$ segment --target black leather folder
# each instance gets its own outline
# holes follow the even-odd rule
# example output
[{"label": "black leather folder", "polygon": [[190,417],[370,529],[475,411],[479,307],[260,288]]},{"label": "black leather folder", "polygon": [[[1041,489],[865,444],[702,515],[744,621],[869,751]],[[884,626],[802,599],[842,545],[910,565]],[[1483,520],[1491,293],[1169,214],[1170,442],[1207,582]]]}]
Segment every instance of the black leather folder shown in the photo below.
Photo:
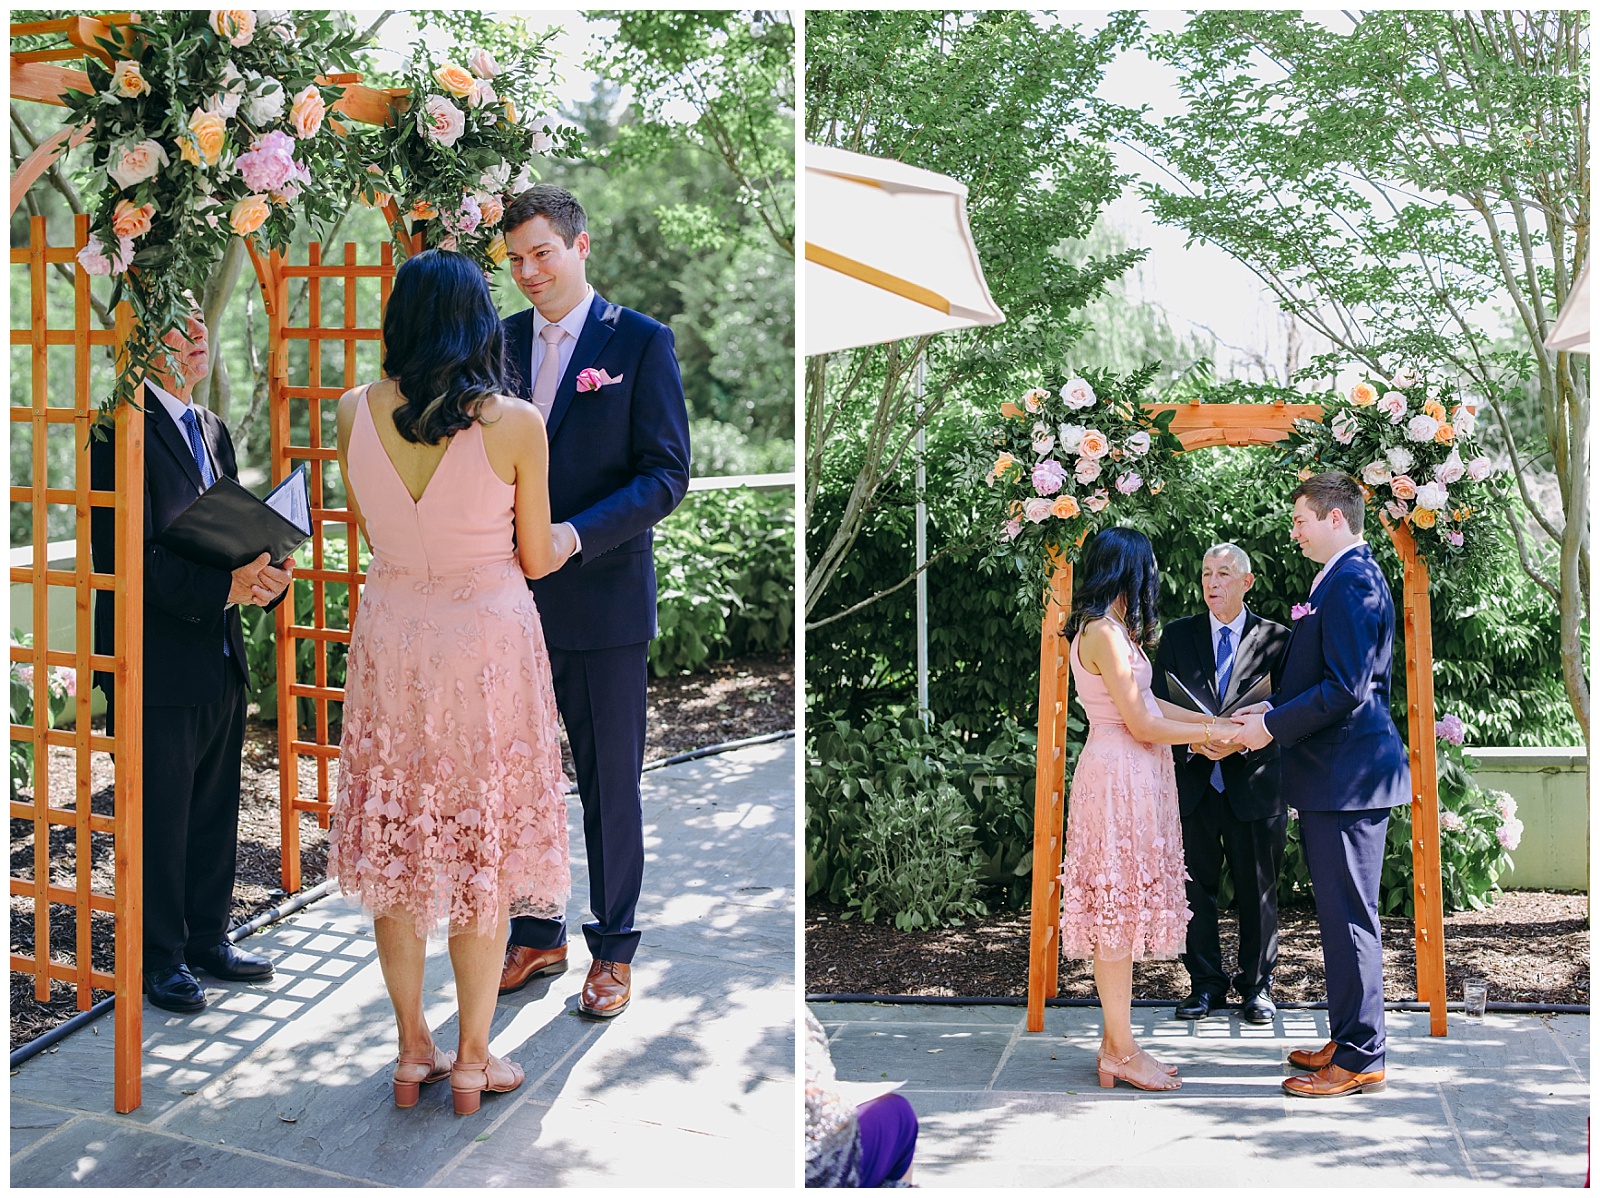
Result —
[{"label": "black leather folder", "polygon": [[[273,563],[281,563],[310,538],[309,502],[298,502],[295,507],[306,512],[307,527],[302,528],[235,481],[222,476],[204,491],[155,538],[157,543],[188,560],[230,571],[254,561],[265,550]],[[268,494],[269,500],[285,488],[297,488],[303,497],[307,482],[307,468],[303,464]]]},{"label": "black leather folder", "polygon": [[1224,705],[1222,711],[1213,711],[1209,702],[1191,691],[1171,671],[1167,671],[1168,698],[1173,703],[1204,715],[1229,716],[1238,709],[1269,699],[1272,693],[1270,674],[1264,674],[1235,698],[1233,702]]}]

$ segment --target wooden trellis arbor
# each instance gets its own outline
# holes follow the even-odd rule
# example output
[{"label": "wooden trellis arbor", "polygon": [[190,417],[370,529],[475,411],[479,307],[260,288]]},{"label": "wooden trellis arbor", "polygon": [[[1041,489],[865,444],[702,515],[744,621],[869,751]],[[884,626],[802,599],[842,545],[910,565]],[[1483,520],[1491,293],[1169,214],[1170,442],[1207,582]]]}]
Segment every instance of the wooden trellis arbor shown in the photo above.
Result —
[{"label": "wooden trellis arbor", "polygon": [[[10,894],[33,899],[33,953],[11,953],[11,970],[33,975],[38,999],[49,999],[51,980],[73,983],[80,1011],[90,1008],[94,989],[115,993],[114,1108],[125,1113],[141,1105],[142,973],[142,778],[141,773],[142,603],[118,602],[112,654],[92,653],[92,593],[100,589],[135,598],[143,593],[141,553],[119,552],[116,576],[93,573],[89,549],[91,511],[111,510],[119,547],[143,540],[143,388],[115,417],[119,493],[91,490],[87,446],[99,410],[92,356],[124,345],[135,321],[128,303],[118,305],[112,330],[94,327],[88,275],[73,269],[71,324],[52,327],[47,299],[49,272],[72,264],[89,237],[89,217],[78,215],[71,245],[50,246],[42,216],[31,219],[29,245],[11,251],[11,265],[29,270],[31,300],[27,326],[11,328],[11,345],[29,347],[30,404],[10,407],[11,428],[32,431],[30,484],[11,486],[11,503],[32,505],[32,561],[11,569],[11,582],[32,587],[33,645],[10,648],[10,661],[33,667],[33,721],[11,725],[11,743],[31,745],[36,766],[32,801],[11,803],[11,818],[33,824],[34,848],[31,876],[11,877]],[[309,567],[296,573],[311,586],[310,623],[297,622],[294,601],[275,610],[284,887],[300,888],[298,814],[311,810],[326,827],[331,801],[329,761],[336,758],[327,704],[343,699],[342,688],[330,684],[328,646],[348,642],[362,577],[348,510],[328,506],[328,470],[336,469],[332,435],[333,401],[359,378],[377,378],[381,319],[395,271],[393,246],[385,242],[375,263],[359,264],[354,244],[343,246],[343,262],[328,265],[314,242],[304,265],[292,265],[279,253],[251,254],[268,312],[272,479],[280,482],[301,460],[310,463],[313,528]],[[109,59],[98,41],[139,19],[123,14],[11,25],[11,35],[58,34],[68,38],[67,48],[11,54],[11,98],[59,106],[67,90],[90,91],[86,73],[58,63],[88,55]],[[321,80],[346,87],[334,114],[375,125],[390,122],[408,93],[364,87],[354,74]],[[11,175],[11,211],[14,215],[33,185],[91,130],[82,126],[61,131],[41,144]],[[71,571],[47,568],[47,515],[52,505],[72,507],[77,558]],[[78,677],[73,730],[48,727],[50,669],[75,668]],[[91,732],[89,680],[94,670],[113,677],[117,715],[114,737]],[[50,646],[50,587],[74,591],[75,630],[71,647]],[[113,815],[92,812],[91,754],[115,754]],[[89,931],[94,915],[115,919],[114,972],[92,968]],[[51,904],[75,911],[74,961],[51,960]],[[76,774],[69,798],[52,798],[49,746],[74,749]],[[51,879],[51,828],[73,829],[72,886]],[[68,429],[76,447],[70,479],[48,477],[50,430]],[[70,396],[52,392],[52,351],[71,351]],[[114,853],[114,885],[110,894],[91,885],[94,858]],[[324,524],[344,524],[348,550],[336,566],[324,541]],[[324,282],[342,284],[339,322],[324,325]],[[309,301],[303,325],[291,316],[289,285],[304,278]],[[316,762],[316,798],[301,797],[298,765],[303,755]],[[348,618],[330,627],[330,588],[343,586]],[[297,714],[302,698],[314,707],[309,739],[301,739]],[[400,226],[392,199],[384,212],[391,230]],[[297,663],[297,650],[309,643],[309,662]]]},{"label": "wooden trellis arbor", "polygon": [[[1447,1033],[1437,770],[1434,728],[1433,661],[1427,567],[1407,526],[1385,523],[1404,566],[1403,595],[1410,765],[1412,778],[1412,836],[1418,1000],[1429,1004],[1431,1035]],[[1058,872],[1063,846],[1066,727],[1070,677],[1064,628],[1071,608],[1073,565],[1064,560],[1054,572],[1041,634],[1027,1030],[1043,1031],[1045,999],[1057,996],[1060,955],[1059,928],[1062,898]],[[1176,410],[1171,427],[1187,451],[1206,447],[1271,445],[1285,438],[1296,419],[1322,420],[1321,405],[1207,405],[1196,403],[1146,405],[1151,413]]]}]

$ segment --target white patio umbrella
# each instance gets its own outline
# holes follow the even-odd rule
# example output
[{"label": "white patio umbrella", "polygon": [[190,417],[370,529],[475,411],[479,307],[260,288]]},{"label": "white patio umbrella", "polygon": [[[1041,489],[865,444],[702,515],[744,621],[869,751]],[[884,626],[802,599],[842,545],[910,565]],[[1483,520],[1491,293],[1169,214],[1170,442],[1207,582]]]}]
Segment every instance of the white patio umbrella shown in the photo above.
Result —
[{"label": "white patio umbrella", "polygon": [[1005,318],[989,294],[966,217],[966,186],[952,178],[894,161],[808,144],[805,159],[806,355],[812,355],[915,336],[1003,322]]},{"label": "white patio umbrella", "polygon": [[1545,344],[1551,350],[1589,353],[1591,340],[1589,263],[1586,262]]}]

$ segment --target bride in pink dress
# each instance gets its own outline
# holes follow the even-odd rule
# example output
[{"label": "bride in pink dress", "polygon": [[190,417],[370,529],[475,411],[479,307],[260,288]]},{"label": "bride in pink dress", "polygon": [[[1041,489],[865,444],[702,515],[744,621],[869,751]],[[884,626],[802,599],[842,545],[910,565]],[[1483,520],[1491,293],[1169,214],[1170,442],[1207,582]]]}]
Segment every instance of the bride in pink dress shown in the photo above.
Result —
[{"label": "bride in pink dress", "polygon": [[[462,254],[434,250],[410,257],[397,273],[384,319],[384,379],[344,394],[338,409],[338,452],[352,513],[374,552],[352,629],[328,873],[374,914],[377,951],[399,1029],[399,1058],[393,1080],[396,1106],[415,1106],[421,1085],[449,1078],[458,1115],[478,1110],[481,1093],[515,1090],[524,1072],[487,1052],[510,909],[548,916],[563,915],[570,889],[565,792],[550,666],[537,608],[524,580],[555,570],[572,550],[570,528],[551,528],[546,480],[547,448],[543,421],[535,407],[505,395],[500,321],[481,270]],[[459,1013],[457,1053],[438,1050],[424,1017],[422,986],[427,934],[447,926]]]},{"label": "bride in pink dress", "polygon": [[1100,1085],[1109,1088],[1120,1078],[1145,1091],[1177,1089],[1176,1067],[1164,1065],[1137,1046],[1130,1023],[1133,961],[1176,959],[1183,949],[1189,915],[1175,774],[1169,744],[1218,745],[1238,734],[1234,726],[1157,699],[1150,690],[1159,580],[1150,541],[1136,530],[1113,526],[1099,532],[1084,548],[1066,633],[1071,639],[1070,664],[1077,694],[1089,720],[1088,737],[1072,776],[1062,875],[1061,951],[1069,958],[1091,958],[1102,1010],[1103,1034],[1096,1062]]}]

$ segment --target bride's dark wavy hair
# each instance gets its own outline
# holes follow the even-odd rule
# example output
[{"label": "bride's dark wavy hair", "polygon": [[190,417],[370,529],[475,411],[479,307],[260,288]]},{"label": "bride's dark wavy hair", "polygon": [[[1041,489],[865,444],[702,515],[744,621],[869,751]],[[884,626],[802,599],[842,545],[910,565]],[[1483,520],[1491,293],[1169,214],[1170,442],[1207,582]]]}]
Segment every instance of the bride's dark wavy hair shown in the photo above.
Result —
[{"label": "bride's dark wavy hair", "polygon": [[397,382],[404,402],[393,411],[396,430],[409,442],[434,445],[473,424],[487,398],[507,391],[502,325],[482,271],[467,255],[433,248],[412,256],[398,269],[385,314],[383,372]]},{"label": "bride's dark wavy hair", "polygon": [[1075,574],[1072,599],[1073,607],[1064,632],[1069,641],[1089,620],[1106,616],[1111,605],[1120,597],[1126,598],[1126,624],[1136,641],[1147,653],[1155,647],[1159,630],[1157,607],[1159,577],[1151,543],[1141,531],[1114,525],[1098,532],[1085,546]]}]

